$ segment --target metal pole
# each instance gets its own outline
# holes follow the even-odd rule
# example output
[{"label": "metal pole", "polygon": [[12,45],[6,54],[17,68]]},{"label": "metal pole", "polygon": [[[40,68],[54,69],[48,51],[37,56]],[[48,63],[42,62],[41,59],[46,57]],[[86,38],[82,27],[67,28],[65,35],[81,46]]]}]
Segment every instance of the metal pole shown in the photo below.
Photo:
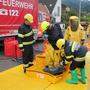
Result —
[{"label": "metal pole", "polygon": [[79,22],[81,19],[81,0],[80,0],[79,7]]}]

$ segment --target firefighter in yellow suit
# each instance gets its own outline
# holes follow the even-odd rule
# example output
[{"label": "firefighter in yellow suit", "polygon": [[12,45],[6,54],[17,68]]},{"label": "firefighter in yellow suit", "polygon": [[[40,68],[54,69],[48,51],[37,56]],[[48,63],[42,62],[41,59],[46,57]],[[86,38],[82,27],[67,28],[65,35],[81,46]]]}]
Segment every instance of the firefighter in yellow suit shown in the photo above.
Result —
[{"label": "firefighter in yellow suit", "polygon": [[50,67],[55,66],[55,68],[58,64],[59,66],[60,58],[60,50],[54,50],[54,48],[49,44],[45,47],[47,47],[46,50],[46,65],[48,65]]},{"label": "firefighter in yellow suit", "polygon": [[65,40],[75,41],[81,44],[84,44],[85,38],[85,33],[84,28],[80,25],[79,20],[80,19],[76,16],[71,16],[69,20],[69,26],[67,28],[64,36]]},{"label": "firefighter in yellow suit", "polygon": [[60,73],[60,71],[58,67],[60,66],[60,63],[59,63],[61,60],[60,55],[60,51],[58,47],[56,45],[57,40],[64,37],[63,36],[60,26],[60,25],[61,24],[57,23],[53,25],[46,21],[43,21],[41,24],[42,31],[49,37],[47,37],[49,44],[47,45],[46,52],[46,65],[44,69],[44,71],[46,71],[47,72],[55,75]]}]

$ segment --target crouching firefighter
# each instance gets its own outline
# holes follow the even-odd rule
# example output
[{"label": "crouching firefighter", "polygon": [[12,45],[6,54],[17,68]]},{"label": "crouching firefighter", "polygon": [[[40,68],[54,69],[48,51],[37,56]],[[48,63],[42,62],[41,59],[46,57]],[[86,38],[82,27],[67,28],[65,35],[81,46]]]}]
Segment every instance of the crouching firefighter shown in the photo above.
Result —
[{"label": "crouching firefighter", "polygon": [[[87,51],[87,47],[83,45],[83,46],[75,42],[66,41],[63,39],[59,39],[56,44],[59,49],[64,49],[65,54],[64,58],[65,56],[66,60],[71,61],[70,67],[71,75],[71,79],[66,80],[67,83],[72,84],[78,84],[78,80],[79,81],[84,84],[86,83],[85,67],[85,58]],[[79,68],[80,70],[81,78],[78,78],[78,76],[76,68]]]},{"label": "crouching firefighter", "polygon": [[18,37],[19,47],[21,50],[23,54],[23,64],[24,74],[26,71],[26,69],[33,65],[33,45],[35,41],[33,37],[34,34],[31,25],[30,27],[30,23],[33,23],[33,16],[30,14],[26,14],[24,17],[24,23],[19,27],[18,32]]},{"label": "crouching firefighter", "polygon": [[43,33],[47,35],[48,37],[47,38],[49,42],[48,46],[47,44],[46,57],[46,65],[44,69],[44,71],[54,75],[57,75],[63,72],[64,68],[63,66],[60,66],[60,62],[61,60],[60,55],[60,51],[58,47],[56,45],[56,41],[61,38],[63,38],[63,35],[61,30],[60,25],[61,24],[57,23],[53,25],[46,21],[43,21],[41,24],[41,26]]}]

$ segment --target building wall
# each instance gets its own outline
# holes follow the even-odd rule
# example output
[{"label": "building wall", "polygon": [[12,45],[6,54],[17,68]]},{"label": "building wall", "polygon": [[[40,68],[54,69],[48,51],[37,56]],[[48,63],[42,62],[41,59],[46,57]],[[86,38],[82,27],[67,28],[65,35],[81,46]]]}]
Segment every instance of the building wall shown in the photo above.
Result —
[{"label": "building wall", "polygon": [[52,13],[53,17],[57,18],[56,19],[56,20],[60,20],[61,22],[61,0],[57,0],[57,1]]}]

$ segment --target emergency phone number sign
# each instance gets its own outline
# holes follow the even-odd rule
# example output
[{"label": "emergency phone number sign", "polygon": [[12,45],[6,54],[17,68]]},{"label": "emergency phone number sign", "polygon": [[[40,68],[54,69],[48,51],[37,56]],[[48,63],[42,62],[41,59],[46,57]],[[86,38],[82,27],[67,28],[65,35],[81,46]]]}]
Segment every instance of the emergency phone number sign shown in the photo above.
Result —
[{"label": "emergency phone number sign", "polygon": [[34,25],[32,26],[36,28],[38,24],[37,21],[38,23],[38,0],[0,0],[0,30],[5,29],[10,29],[8,30],[13,29],[18,29],[18,28],[21,24],[22,23],[23,23],[24,18],[23,18],[25,14],[30,13],[33,15],[34,19],[34,23],[31,25]]}]

